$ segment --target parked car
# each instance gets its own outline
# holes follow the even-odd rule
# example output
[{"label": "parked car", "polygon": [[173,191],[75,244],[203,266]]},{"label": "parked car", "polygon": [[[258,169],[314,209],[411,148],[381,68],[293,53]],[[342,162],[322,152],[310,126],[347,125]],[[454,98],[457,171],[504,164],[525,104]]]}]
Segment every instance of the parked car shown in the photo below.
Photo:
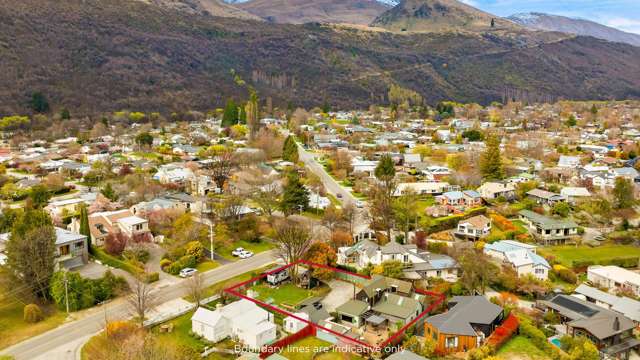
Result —
[{"label": "parked car", "polygon": [[183,278],[191,277],[192,276],[196,273],[197,273],[197,270],[192,268],[185,268],[180,271],[179,276]]},{"label": "parked car", "polygon": [[232,251],[232,255],[235,256],[241,256],[239,255],[243,253],[247,250],[243,249],[245,248],[240,247],[236,248],[236,249]]},{"label": "parked car", "polygon": [[340,193],[338,193],[337,196],[338,199],[342,199],[343,197],[344,196]]},{"label": "parked car", "polygon": [[242,259],[244,259],[249,258],[253,256],[254,254],[250,251],[245,251],[238,256]]},{"label": "parked car", "polygon": [[357,208],[363,208],[364,206],[363,202],[359,200],[356,200],[355,204]]}]

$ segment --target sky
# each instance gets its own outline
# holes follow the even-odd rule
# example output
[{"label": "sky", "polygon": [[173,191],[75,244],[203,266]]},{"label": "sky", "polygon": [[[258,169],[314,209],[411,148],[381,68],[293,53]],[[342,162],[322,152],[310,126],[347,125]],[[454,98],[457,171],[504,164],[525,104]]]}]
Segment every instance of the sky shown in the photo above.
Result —
[{"label": "sky", "polygon": [[593,21],[625,31],[640,34],[640,0],[462,0],[462,1],[485,11],[501,16],[508,16],[515,13],[526,12],[540,12],[558,15],[581,18]]}]

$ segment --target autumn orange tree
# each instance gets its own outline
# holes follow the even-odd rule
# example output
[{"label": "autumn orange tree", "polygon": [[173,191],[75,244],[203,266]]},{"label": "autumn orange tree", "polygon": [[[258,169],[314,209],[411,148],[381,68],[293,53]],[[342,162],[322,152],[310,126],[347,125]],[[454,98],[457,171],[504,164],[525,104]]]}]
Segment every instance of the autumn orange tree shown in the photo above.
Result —
[{"label": "autumn orange tree", "polygon": [[[329,244],[322,242],[315,242],[306,253],[305,259],[314,263],[334,267],[337,261],[337,256],[336,252]],[[334,274],[333,270],[317,267],[313,271],[313,276],[321,280],[330,280]]]}]

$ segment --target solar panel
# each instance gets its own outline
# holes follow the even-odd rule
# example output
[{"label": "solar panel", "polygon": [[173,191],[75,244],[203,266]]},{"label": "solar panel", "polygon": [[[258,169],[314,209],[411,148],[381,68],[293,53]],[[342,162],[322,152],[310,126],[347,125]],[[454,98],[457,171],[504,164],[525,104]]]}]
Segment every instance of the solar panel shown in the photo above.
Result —
[{"label": "solar panel", "polygon": [[562,296],[558,296],[551,300],[554,303],[561,306],[566,308],[574,312],[582,315],[586,317],[590,317],[599,312],[592,308],[580,303],[573,300],[567,297]]}]

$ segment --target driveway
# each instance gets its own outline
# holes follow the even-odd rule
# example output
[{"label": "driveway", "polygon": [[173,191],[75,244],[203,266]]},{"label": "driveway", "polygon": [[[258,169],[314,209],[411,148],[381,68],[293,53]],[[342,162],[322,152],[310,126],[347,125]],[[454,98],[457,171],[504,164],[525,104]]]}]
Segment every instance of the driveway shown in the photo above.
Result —
[{"label": "driveway", "polygon": [[339,306],[350,300],[354,298],[354,287],[356,286],[351,283],[339,280],[334,279],[328,284],[331,289],[327,296],[322,300],[323,305],[328,312],[333,312]]},{"label": "driveway", "polygon": [[[523,300],[519,298],[518,301],[518,307],[525,309],[531,309],[534,307],[535,303],[530,301]],[[485,298],[490,299],[493,297],[499,297],[500,293],[496,291],[491,289],[487,289],[485,293]]]}]

